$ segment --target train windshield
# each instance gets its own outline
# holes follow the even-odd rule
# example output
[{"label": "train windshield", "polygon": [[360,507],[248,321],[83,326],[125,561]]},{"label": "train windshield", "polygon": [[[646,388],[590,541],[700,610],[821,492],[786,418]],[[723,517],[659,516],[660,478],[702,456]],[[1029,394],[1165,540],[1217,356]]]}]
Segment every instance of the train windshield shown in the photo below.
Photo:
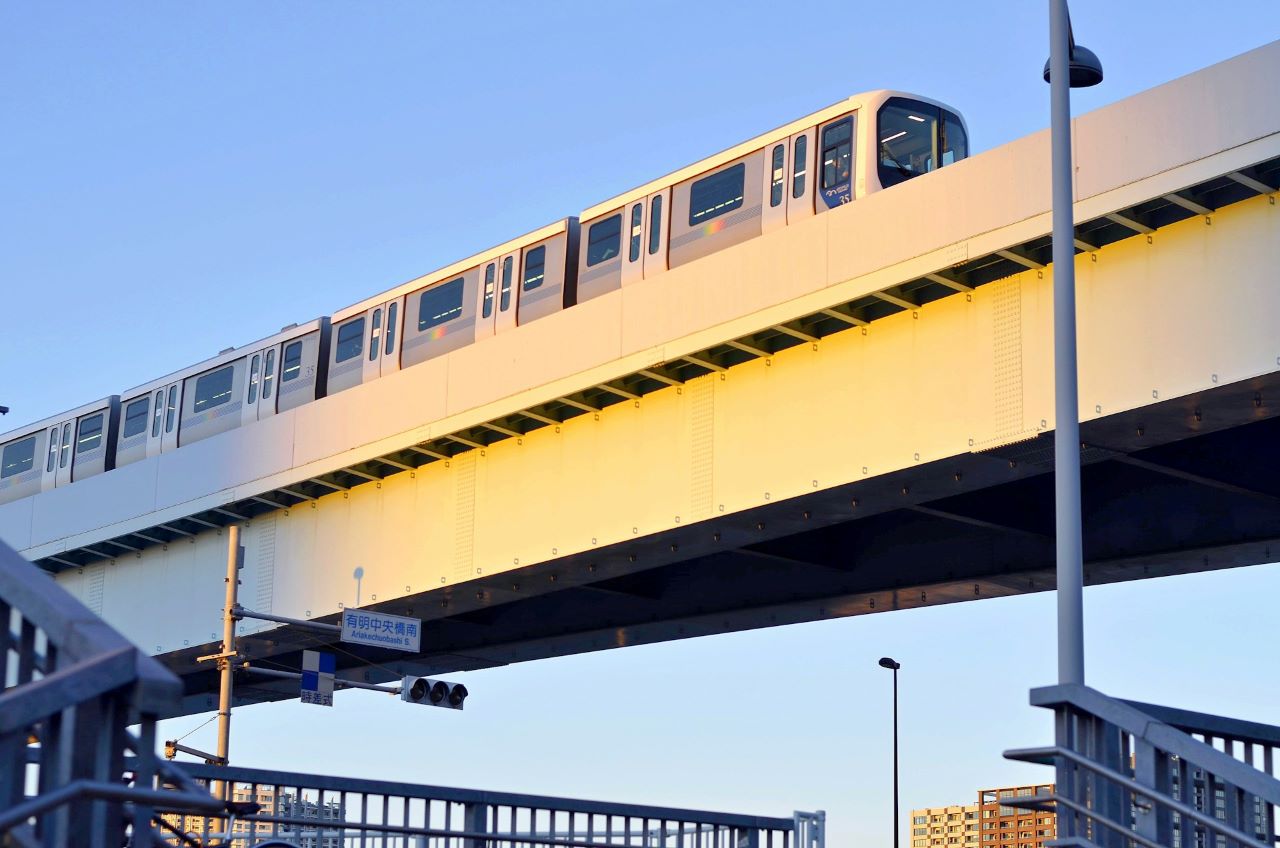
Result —
[{"label": "train windshield", "polygon": [[891,98],[879,111],[877,133],[878,149],[878,168],[881,185],[887,188],[967,157],[967,137],[962,123],[956,114],[928,104],[902,98]]}]

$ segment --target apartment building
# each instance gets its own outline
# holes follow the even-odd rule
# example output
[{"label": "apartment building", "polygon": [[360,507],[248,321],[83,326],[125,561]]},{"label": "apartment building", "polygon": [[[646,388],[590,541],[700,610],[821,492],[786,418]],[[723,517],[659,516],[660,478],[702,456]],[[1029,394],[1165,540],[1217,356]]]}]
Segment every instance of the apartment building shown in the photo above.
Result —
[{"label": "apartment building", "polygon": [[980,809],[977,804],[969,804],[911,810],[911,848],[980,848],[979,832]]},{"label": "apartment building", "polygon": [[1052,785],[1041,784],[979,790],[976,803],[916,809],[910,812],[910,848],[1045,848],[1045,842],[1056,837],[1055,815],[1051,812],[1029,811],[1016,808],[1004,803],[1010,799],[1020,799],[1049,794],[1053,791]]},{"label": "apartment building", "polygon": [[[296,821],[275,823],[235,821],[230,840],[219,842],[234,848],[246,848],[260,840],[271,838],[286,840],[302,848],[343,848],[343,832],[340,828],[323,826],[324,822],[341,822],[344,818],[344,807],[340,800],[317,801],[286,791],[277,794],[273,787],[236,784],[233,788],[233,800],[239,802],[257,802],[260,806],[260,815],[279,817]],[[227,823],[225,819],[163,814],[161,819],[180,832],[201,839],[224,833]],[[175,833],[168,837],[169,844],[179,845],[183,842]],[[299,822],[299,820],[316,820],[316,825]]]},{"label": "apartment building", "polygon": [[1045,848],[1045,842],[1055,839],[1057,823],[1053,812],[1024,810],[1004,803],[1010,799],[1025,799],[1040,795],[1050,795],[1054,787],[1048,784],[981,789],[978,794],[978,803],[981,819],[981,840],[978,848]]}]

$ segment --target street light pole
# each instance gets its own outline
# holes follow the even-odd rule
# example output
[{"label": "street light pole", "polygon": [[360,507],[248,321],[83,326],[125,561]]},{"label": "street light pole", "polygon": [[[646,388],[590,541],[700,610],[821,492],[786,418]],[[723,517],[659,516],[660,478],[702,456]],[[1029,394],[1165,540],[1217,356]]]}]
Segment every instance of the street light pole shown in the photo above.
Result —
[{"label": "street light pole", "polygon": [[1093,52],[1076,46],[1072,35],[1067,0],[1050,0],[1050,58],[1044,73],[1051,89],[1052,260],[1053,264],[1055,419],[1055,508],[1059,684],[1084,684],[1083,605],[1083,569],[1076,315],[1074,256],[1073,182],[1071,144],[1070,88],[1097,84],[1102,78],[1102,68]]},{"label": "street light pole", "polygon": [[894,848],[899,848],[900,827],[899,816],[899,766],[898,743],[898,696],[897,673],[902,665],[888,656],[878,660],[881,667],[892,670],[893,674],[893,844]]}]

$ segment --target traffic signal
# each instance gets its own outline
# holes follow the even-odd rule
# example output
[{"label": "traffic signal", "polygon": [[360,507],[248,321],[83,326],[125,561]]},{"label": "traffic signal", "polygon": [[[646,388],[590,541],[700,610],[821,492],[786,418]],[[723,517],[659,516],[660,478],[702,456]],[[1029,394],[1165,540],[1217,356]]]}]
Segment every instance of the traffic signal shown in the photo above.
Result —
[{"label": "traffic signal", "polygon": [[401,689],[401,700],[419,704],[461,710],[469,693],[463,684],[412,676],[404,678]]}]

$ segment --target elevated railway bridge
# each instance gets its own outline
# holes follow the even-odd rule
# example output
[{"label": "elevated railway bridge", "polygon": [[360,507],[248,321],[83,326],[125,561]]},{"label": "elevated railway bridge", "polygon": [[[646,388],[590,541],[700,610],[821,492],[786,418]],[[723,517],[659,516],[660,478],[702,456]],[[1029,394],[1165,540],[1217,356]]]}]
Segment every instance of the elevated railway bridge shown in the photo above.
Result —
[{"label": "elevated railway bridge", "polygon": [[[755,627],[1053,589],[1051,289],[1048,132],[1041,132],[577,305],[570,309],[323,399],[117,470],[0,506],[0,538],[56,576],[58,583],[183,678],[182,713],[212,709],[217,675],[196,657],[217,652],[227,524],[243,526],[242,604],[260,612],[330,623],[352,605],[424,619],[423,652],[415,657],[363,646],[340,655],[341,674],[380,683],[388,673],[444,672]],[[1086,576],[1095,583],[1271,562],[1280,550],[1280,488],[1275,474],[1280,433],[1280,209],[1280,42],[1075,119],[1074,128]],[[293,627],[243,622],[242,652],[288,664],[318,639]],[[295,683],[247,677],[235,689],[242,703],[296,696]]]}]

